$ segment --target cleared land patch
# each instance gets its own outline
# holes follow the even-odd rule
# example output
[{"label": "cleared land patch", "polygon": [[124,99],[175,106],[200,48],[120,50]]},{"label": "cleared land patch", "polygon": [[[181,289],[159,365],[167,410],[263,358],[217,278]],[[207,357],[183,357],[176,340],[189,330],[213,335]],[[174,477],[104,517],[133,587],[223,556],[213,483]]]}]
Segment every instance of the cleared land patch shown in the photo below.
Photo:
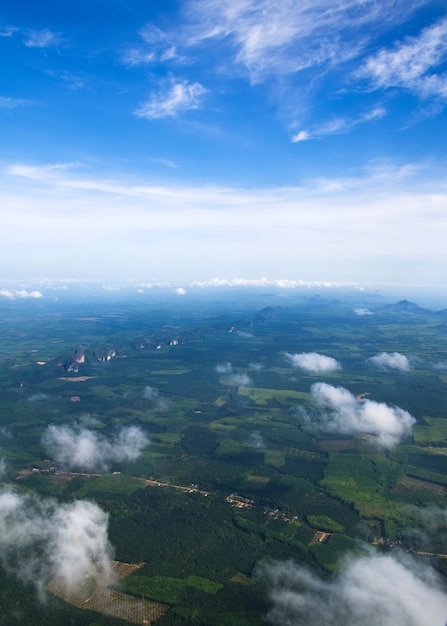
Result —
[{"label": "cleared land patch", "polygon": [[301,392],[293,390],[273,389],[249,387],[239,387],[238,391],[238,395],[248,398],[257,404],[265,405],[272,400],[276,401],[283,405],[287,403],[288,400],[296,401],[297,400],[305,401],[309,399],[310,394],[306,392]]},{"label": "cleared land patch", "polygon": [[[93,577],[89,577],[75,590],[68,589],[60,579],[53,579],[48,586],[49,593],[81,609],[95,611],[104,615],[124,620],[134,624],[150,625],[164,615],[168,611],[169,606],[156,602],[141,600],[97,583]],[[117,580],[125,578],[140,568],[144,564],[130,564],[114,561],[110,564]]]},{"label": "cleared land patch", "polygon": [[422,425],[416,425],[414,428],[414,436],[415,442],[423,445],[426,444],[432,444],[445,443],[447,440],[447,419],[443,418],[425,417],[424,420],[429,424],[428,426]]}]

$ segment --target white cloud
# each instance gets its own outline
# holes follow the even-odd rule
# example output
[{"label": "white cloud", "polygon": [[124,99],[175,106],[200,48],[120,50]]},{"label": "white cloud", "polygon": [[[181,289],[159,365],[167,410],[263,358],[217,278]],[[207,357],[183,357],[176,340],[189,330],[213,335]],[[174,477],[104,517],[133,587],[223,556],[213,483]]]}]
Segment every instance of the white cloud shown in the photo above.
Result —
[{"label": "white cloud", "polygon": [[404,540],[410,539],[413,549],[437,553],[440,545],[445,545],[447,538],[447,508],[443,508],[434,506],[429,506],[422,508],[410,505],[405,508],[405,515],[407,516],[408,524],[403,530]]},{"label": "white cloud", "polygon": [[294,73],[310,67],[339,64],[357,55],[366,42],[362,36],[353,37],[352,33],[361,26],[373,24],[385,20],[390,23],[402,20],[403,8],[409,15],[418,2],[398,0],[387,6],[368,0],[360,4],[351,0],[335,0],[329,7],[325,0],[302,0],[298,3],[288,2],[279,3],[274,0],[193,0],[187,4],[186,13],[189,20],[189,46],[215,39],[231,42],[234,48],[235,62],[247,68],[253,81],[263,80],[273,75]]},{"label": "white cloud", "polygon": [[238,374],[233,372],[229,377],[225,379],[224,383],[233,386],[248,386],[252,384],[250,377],[245,373]]},{"label": "white cloud", "polygon": [[49,29],[44,29],[37,31],[29,31],[28,36],[24,41],[25,46],[30,47],[45,48],[59,45],[62,41],[60,34],[54,32]]},{"label": "white cloud", "polygon": [[292,367],[299,368],[311,373],[320,373],[337,371],[342,369],[341,364],[335,359],[331,357],[313,352],[309,353],[297,353],[293,354],[287,353],[285,355],[286,359],[291,363]]},{"label": "white cloud", "polygon": [[250,434],[249,443],[250,445],[259,450],[264,449],[266,448],[265,442],[260,431],[254,431]]},{"label": "white cloud", "polygon": [[65,469],[75,469],[89,471],[107,471],[113,463],[128,462],[133,461],[139,458],[143,449],[148,446],[149,441],[145,433],[138,426],[123,427],[113,436],[108,438],[99,433],[80,426],[65,426],[49,425],[42,438],[42,443],[53,459]]},{"label": "white cloud", "polygon": [[155,61],[156,59],[154,52],[150,51],[140,48],[133,48],[127,50],[123,53],[122,60],[124,65],[131,66],[137,66],[142,65],[149,64]]},{"label": "white cloud", "polygon": [[447,596],[444,585],[435,571],[423,562],[414,561],[407,556],[371,554],[345,560],[339,573],[329,580],[320,578],[304,567],[292,562],[265,565],[258,574],[269,584],[269,594],[273,607],[267,615],[267,621],[275,626],[294,626],[298,624],[343,624],[347,626],[357,626],[362,623],[372,626],[444,626],[447,614]]},{"label": "white cloud", "polygon": [[292,143],[296,143],[308,140],[314,137],[309,133],[310,132],[305,130],[301,130],[292,136]]},{"label": "white cloud", "polygon": [[47,181],[54,180],[63,173],[79,167],[80,163],[72,163],[67,162],[63,163],[58,163],[35,166],[31,166],[19,163],[11,165],[7,170],[8,175],[19,176],[32,180],[41,181]]},{"label": "white cloud", "polygon": [[63,71],[47,70],[46,72],[47,74],[64,82],[70,89],[77,90],[84,88],[84,79],[79,76],[67,71]]},{"label": "white cloud", "polygon": [[249,364],[249,368],[255,371],[261,371],[263,370],[265,366],[261,363],[257,362],[252,362]]},{"label": "white cloud", "polygon": [[25,103],[27,101],[20,99],[8,97],[0,97],[0,109],[12,109],[17,107]]},{"label": "white cloud", "polygon": [[413,426],[416,422],[415,418],[403,409],[367,399],[358,399],[343,387],[336,387],[320,382],[312,385],[311,390],[312,399],[318,408],[316,413],[301,412],[301,417],[309,424],[314,425],[324,431],[348,435],[359,433],[374,435],[373,441],[381,447],[386,448],[394,447],[405,437],[411,435]]},{"label": "white cloud", "polygon": [[32,291],[20,290],[16,292],[15,291],[15,296],[19,298],[24,298],[39,299],[43,297],[43,295],[40,291],[34,290]]},{"label": "white cloud", "polygon": [[248,374],[244,373],[235,373],[232,365],[230,362],[227,362],[216,365],[214,369],[217,373],[226,376],[222,380],[223,384],[226,384],[232,386],[249,386],[252,382]]},{"label": "white cloud", "polygon": [[122,56],[122,60],[125,65],[134,66],[146,65],[161,62],[165,62],[177,57],[177,52],[176,47],[169,39],[163,31],[153,24],[147,24],[139,33],[140,38],[144,44],[125,50]]},{"label": "white cloud", "polygon": [[36,392],[28,397],[28,401],[33,402],[41,402],[45,401],[49,399],[49,395],[41,392]]},{"label": "white cloud", "polygon": [[8,26],[7,27],[3,27],[0,31],[0,37],[11,37],[15,32],[19,31],[19,28],[18,27]]},{"label": "white cloud", "polygon": [[292,136],[292,142],[296,143],[329,135],[340,134],[349,132],[358,125],[382,118],[386,113],[386,108],[377,106],[356,118],[336,118],[315,127],[312,131],[302,130]]},{"label": "white cloud", "polygon": [[[63,241],[74,235],[84,242],[84,253],[78,259],[78,276],[90,276],[93,262],[100,277],[140,275],[143,263],[156,267],[163,260],[164,280],[196,281],[197,286],[210,284],[234,286],[244,285],[290,287],[302,285],[325,285],[359,281],[363,283],[388,282],[390,262],[396,271],[392,279],[408,282],[427,276],[432,284],[443,284],[438,261],[444,256],[447,203],[446,171],[441,168],[424,183],[415,164],[397,165],[386,163],[361,170],[349,177],[311,180],[301,186],[247,188],[206,185],[156,184],[138,177],[96,178],[91,171],[79,176],[72,163],[37,166],[21,164],[10,167],[0,181],[0,205],[10,207],[2,222],[3,241],[0,258],[5,268],[19,267],[23,262],[23,250],[31,250],[38,240],[41,253],[32,257],[36,277],[51,275],[64,278],[74,271],[68,257],[63,254]],[[235,276],[265,276],[261,279],[208,280],[223,273]],[[289,277],[293,280],[273,281],[265,278],[266,274]],[[268,245],[269,255],[259,256],[259,249]],[[56,255],[60,257],[58,274],[52,261]],[[299,274],[290,275],[291,267],[300,267]],[[124,261],[117,265],[117,250]],[[234,253],[228,256],[230,246]]]},{"label": "white cloud", "polygon": [[4,297],[13,301],[15,298],[22,299],[30,298],[31,299],[39,299],[44,297],[40,291],[36,290],[29,291],[22,289],[14,291],[3,289],[0,292],[0,297]]},{"label": "white cloud", "polygon": [[424,97],[437,96],[447,99],[447,73],[443,71],[444,63],[447,58],[447,18],[442,18],[431,26],[425,29],[416,37],[409,37],[403,42],[396,44],[393,48],[383,49],[373,56],[369,57],[357,74],[357,78],[364,78],[368,80],[372,89],[398,87],[412,91]]},{"label": "white cloud", "polygon": [[375,314],[368,309],[366,308],[355,308],[354,311],[356,315],[361,316],[366,316],[373,315]]},{"label": "white cloud", "polygon": [[215,366],[215,371],[220,374],[229,374],[233,373],[233,368],[231,363],[229,362],[224,362],[226,363],[222,363]]},{"label": "white cloud", "polygon": [[180,81],[182,82],[172,82],[168,88],[157,94],[155,94],[145,103],[136,109],[135,116],[147,119],[155,119],[167,117],[176,117],[180,112],[197,109],[201,107],[203,97],[207,91],[202,85],[196,82]]},{"label": "white cloud", "polygon": [[170,402],[162,396],[157,388],[149,386],[146,386],[143,392],[143,397],[148,400],[153,404],[156,409],[162,412],[166,411],[170,407]]},{"label": "white cloud", "polygon": [[383,352],[368,359],[368,362],[379,368],[384,370],[393,369],[397,369],[403,371],[410,371],[410,363],[408,357],[400,353],[396,352],[392,353]]},{"label": "white cloud", "polygon": [[204,287],[202,288],[212,287],[272,287],[288,289],[303,288],[336,288],[344,285],[340,283],[329,281],[310,281],[286,279],[277,279],[270,280],[264,277],[256,279],[232,278],[234,279],[216,278],[205,281],[193,281],[190,283],[191,287]]},{"label": "white cloud", "polygon": [[106,584],[111,583],[112,577],[110,562],[112,550],[107,537],[108,517],[96,504],[82,500],[60,505],[56,501],[48,499],[40,499],[33,494],[25,495],[17,493],[7,487],[0,491],[0,559],[5,568],[19,577],[23,582],[34,584],[43,600],[46,586],[52,578],[58,577],[68,589],[73,589],[88,576],[93,576],[99,583]]},{"label": "white cloud", "polygon": [[6,426],[2,426],[1,428],[0,426],[0,438],[12,439],[12,434],[10,428]]},{"label": "white cloud", "polygon": [[176,289],[175,292],[178,295],[186,295],[187,291],[184,288],[180,287]]}]

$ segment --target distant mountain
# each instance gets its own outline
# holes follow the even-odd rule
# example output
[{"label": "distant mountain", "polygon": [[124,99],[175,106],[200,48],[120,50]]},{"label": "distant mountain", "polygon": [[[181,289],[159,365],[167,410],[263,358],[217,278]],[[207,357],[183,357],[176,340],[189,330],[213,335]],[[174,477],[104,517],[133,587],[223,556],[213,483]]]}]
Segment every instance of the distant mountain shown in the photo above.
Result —
[{"label": "distant mountain", "polygon": [[401,300],[399,302],[382,306],[375,309],[376,312],[380,311],[381,312],[403,314],[435,314],[431,309],[421,307],[415,303],[407,300]]},{"label": "distant mountain", "polygon": [[306,305],[310,307],[321,307],[321,308],[329,306],[338,305],[341,303],[339,299],[329,298],[317,294],[307,299]]},{"label": "distant mountain", "polygon": [[77,373],[79,370],[79,365],[85,363],[85,355],[84,351],[82,347],[77,347],[75,351],[73,356],[64,363],[64,369],[68,372],[72,372]]},{"label": "distant mountain", "polygon": [[273,307],[271,306],[267,306],[260,311],[256,314],[253,321],[256,323],[263,323],[277,316],[278,313],[283,310],[281,306],[277,306]]}]

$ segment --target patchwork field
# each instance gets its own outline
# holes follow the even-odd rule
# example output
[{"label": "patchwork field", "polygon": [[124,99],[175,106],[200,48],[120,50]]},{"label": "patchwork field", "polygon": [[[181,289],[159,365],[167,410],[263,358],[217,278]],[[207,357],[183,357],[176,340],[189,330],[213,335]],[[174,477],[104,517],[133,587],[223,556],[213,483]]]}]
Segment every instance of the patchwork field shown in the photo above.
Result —
[{"label": "patchwork field", "polygon": [[[100,510],[119,580],[110,588],[99,589],[89,578],[71,595],[54,576],[49,585],[51,596],[46,610],[39,603],[37,587],[8,562],[10,553],[19,564],[28,558],[19,546],[8,546],[0,573],[0,624],[84,625],[156,624],[160,626],[262,626],[270,602],[260,574],[264,563],[292,561],[326,577],[337,571],[346,554],[357,554],[361,546],[384,552],[400,549],[430,560],[442,575],[447,575],[445,558],[428,555],[444,554],[442,518],[447,490],[447,419],[445,415],[447,334],[443,314],[372,307],[374,315],[356,316],[351,303],[278,300],[263,293],[254,299],[227,301],[222,310],[217,302],[202,300],[179,309],[177,301],[65,304],[25,303],[4,305],[0,337],[0,463],[3,495],[13,493],[34,509],[34,528],[45,526],[36,516],[44,509],[67,511],[77,503],[92,502]],[[405,357],[409,366],[399,369],[370,359],[384,354]],[[85,357],[77,372],[67,371],[66,364],[81,346]],[[51,541],[45,533],[29,554],[45,554]],[[327,372],[322,356],[337,360],[338,367]],[[314,363],[312,371],[299,366],[303,354]]]}]

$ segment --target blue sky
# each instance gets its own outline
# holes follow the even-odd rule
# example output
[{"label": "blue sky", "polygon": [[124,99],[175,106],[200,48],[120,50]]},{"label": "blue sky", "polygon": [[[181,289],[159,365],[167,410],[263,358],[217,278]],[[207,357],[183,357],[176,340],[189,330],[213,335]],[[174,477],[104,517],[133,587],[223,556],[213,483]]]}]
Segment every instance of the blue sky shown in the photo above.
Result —
[{"label": "blue sky", "polygon": [[0,10],[0,49],[2,57],[2,80],[0,84],[0,199],[2,215],[1,281],[45,278],[199,280],[236,277],[342,282],[445,285],[447,218],[447,10],[444,2],[417,0],[110,0],[27,1],[4,2]]}]

